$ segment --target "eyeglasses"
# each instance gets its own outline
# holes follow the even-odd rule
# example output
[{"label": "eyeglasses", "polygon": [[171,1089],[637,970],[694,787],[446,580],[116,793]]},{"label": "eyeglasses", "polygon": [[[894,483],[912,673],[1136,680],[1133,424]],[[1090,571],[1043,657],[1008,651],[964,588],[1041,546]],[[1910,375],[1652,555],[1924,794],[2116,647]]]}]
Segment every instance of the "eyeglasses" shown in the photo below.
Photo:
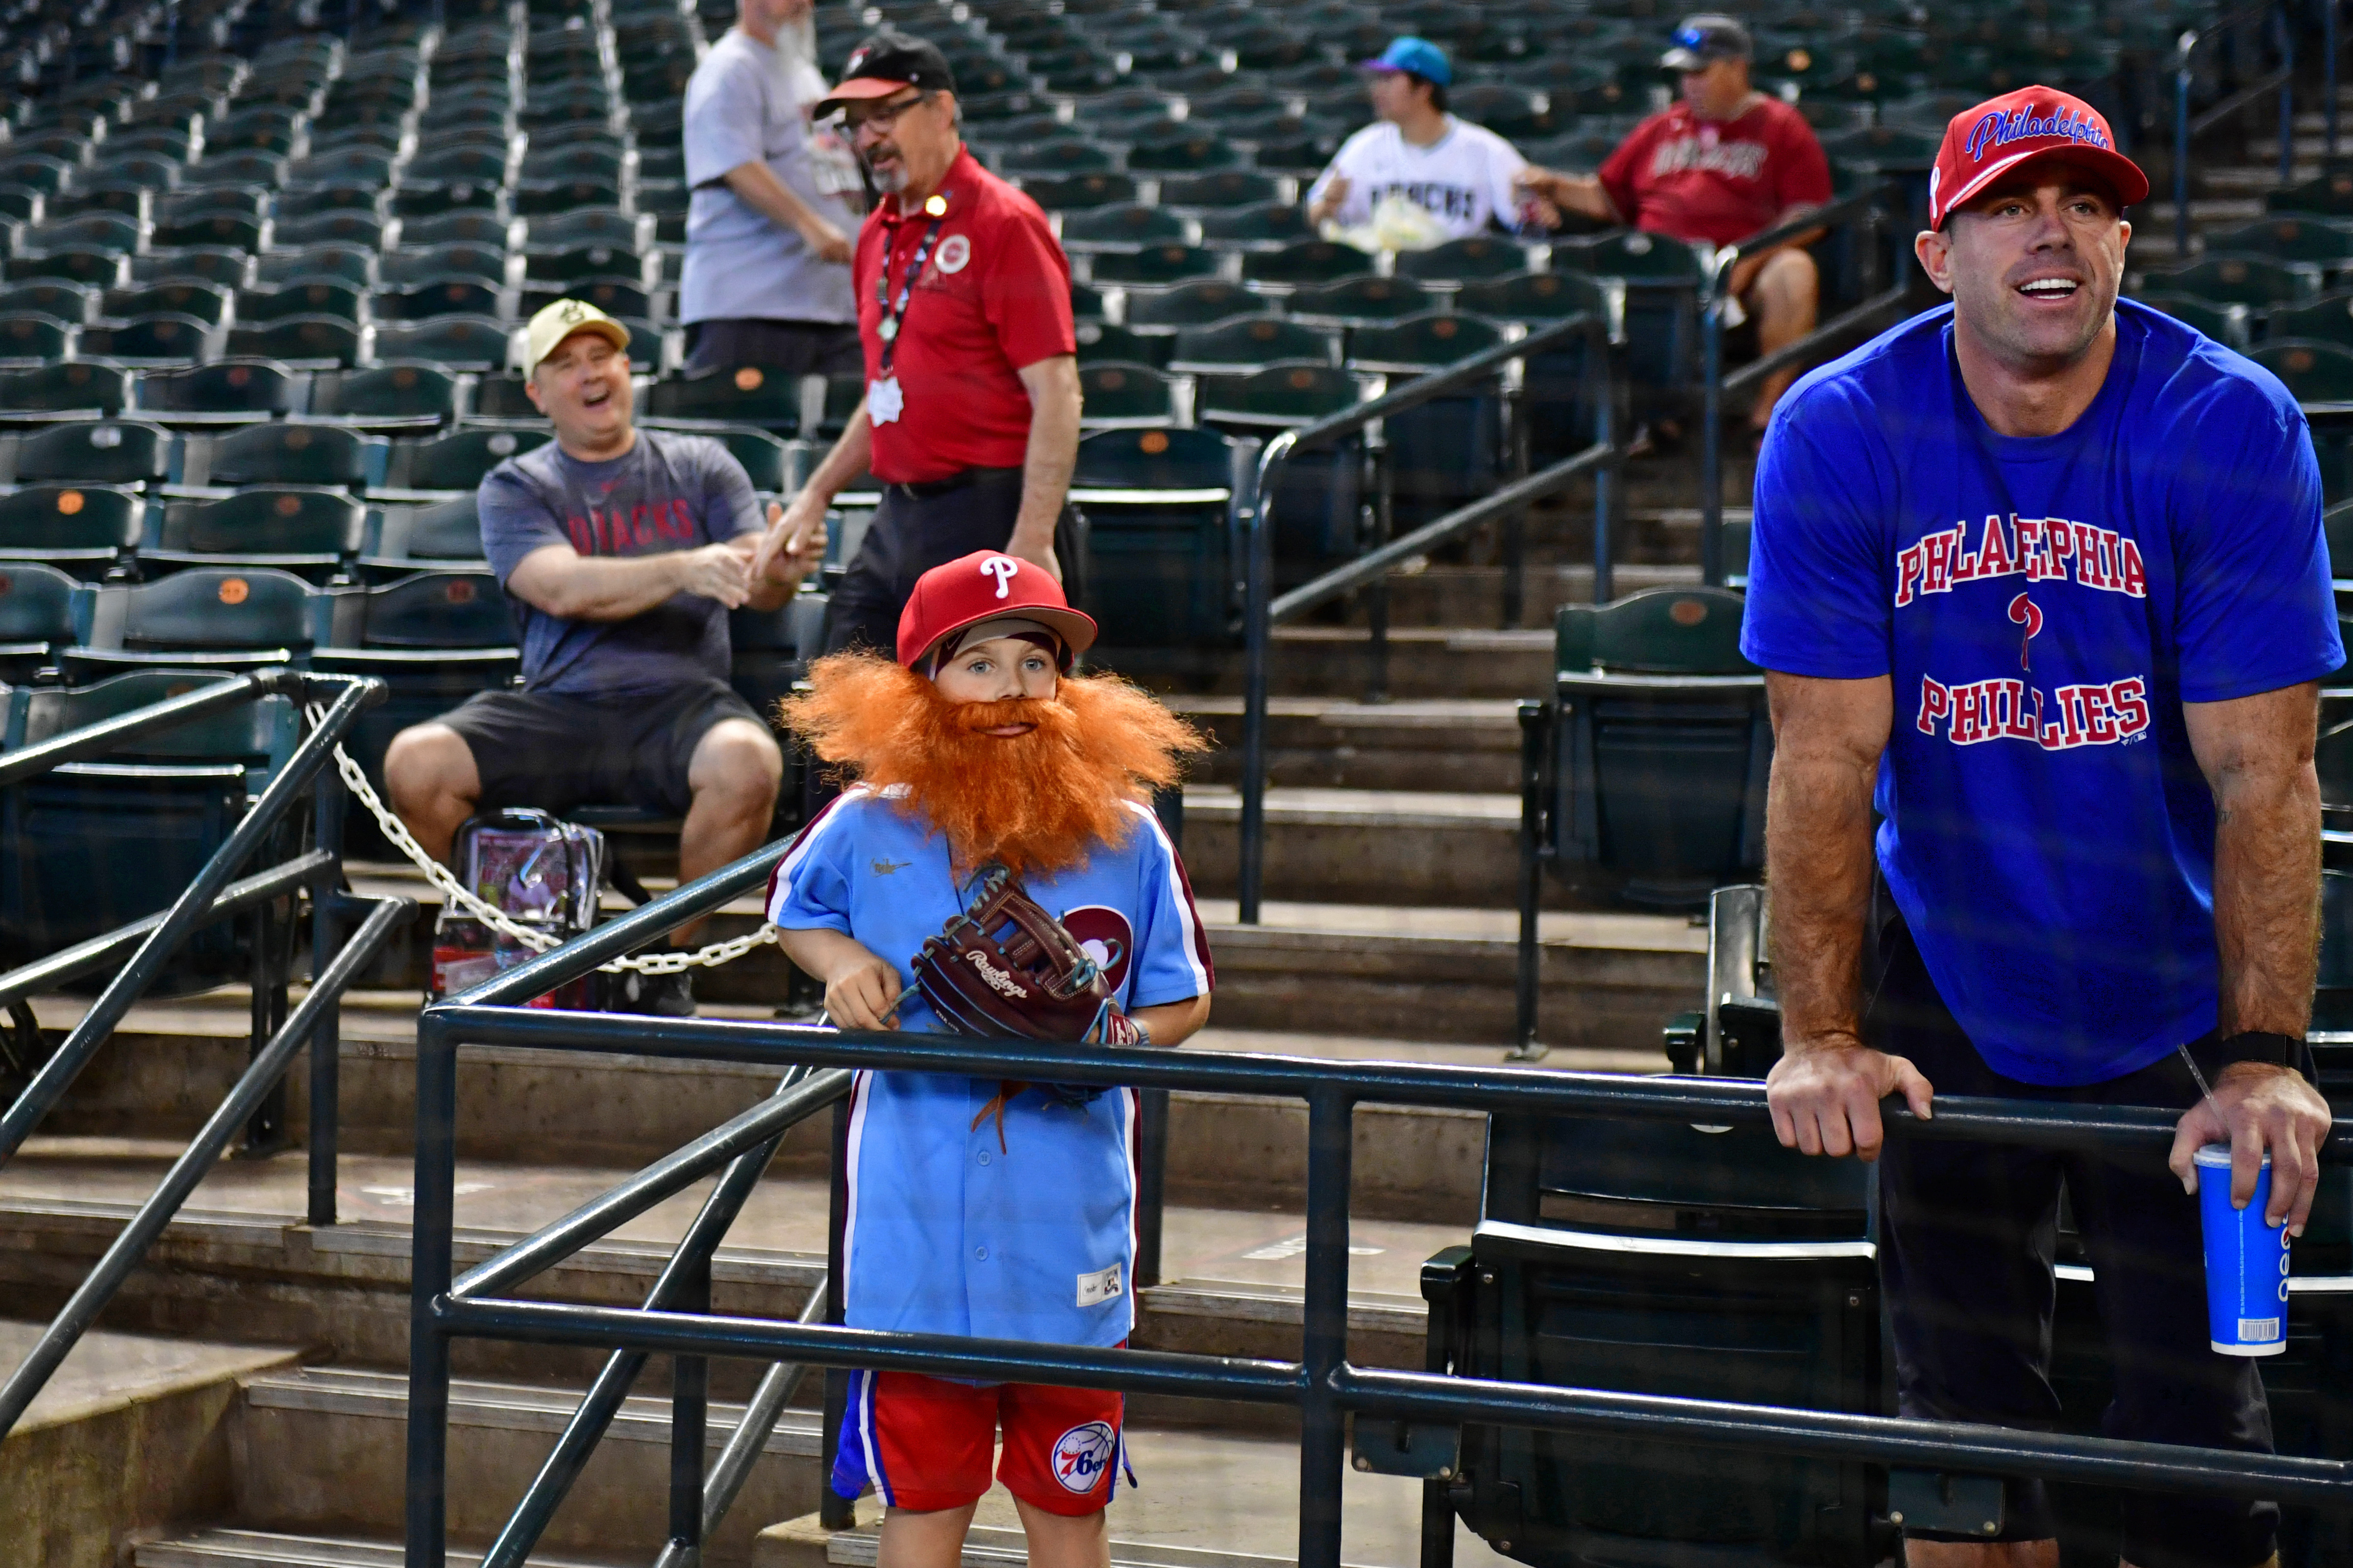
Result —
[{"label": "eyeglasses", "polygon": [[918,91],[914,95],[886,105],[860,110],[852,110],[845,112],[845,127],[853,137],[870,129],[881,133],[889,132],[904,113],[920,104],[929,102],[934,95],[927,91]]}]

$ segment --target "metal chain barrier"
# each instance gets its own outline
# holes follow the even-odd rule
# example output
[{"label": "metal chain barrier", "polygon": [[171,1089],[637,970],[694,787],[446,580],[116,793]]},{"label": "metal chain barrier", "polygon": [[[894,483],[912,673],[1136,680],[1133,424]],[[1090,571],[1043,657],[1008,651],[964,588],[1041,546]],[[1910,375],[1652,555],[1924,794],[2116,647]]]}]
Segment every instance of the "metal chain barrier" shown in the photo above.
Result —
[{"label": "metal chain barrier", "polygon": [[[338,744],[333,763],[351,795],[372,814],[387,840],[411,861],[446,900],[494,931],[539,954],[561,945],[562,939],[519,923],[479,896],[421,848],[398,817],[387,808],[371,786],[359,764]],[[765,921],[757,931],[742,937],[706,945],[693,952],[661,952],[625,956],[599,965],[600,972],[661,975],[728,963],[760,947],[777,942],[776,927]],[[324,712],[321,705],[311,704],[307,714],[314,726]]]}]

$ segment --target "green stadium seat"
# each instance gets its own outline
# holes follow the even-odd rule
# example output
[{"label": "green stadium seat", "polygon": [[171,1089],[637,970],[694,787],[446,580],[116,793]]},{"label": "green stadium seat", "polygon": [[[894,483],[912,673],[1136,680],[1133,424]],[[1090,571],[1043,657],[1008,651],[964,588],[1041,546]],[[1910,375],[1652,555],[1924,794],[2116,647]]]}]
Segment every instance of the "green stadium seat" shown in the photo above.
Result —
[{"label": "green stadium seat", "polygon": [[[2264,194],[2265,211],[2284,214],[2307,214],[2324,216],[2353,217],[2353,168],[2325,172],[2310,179],[2288,186],[2273,188]],[[0,179],[7,178],[4,164],[0,164]]]},{"label": "green stadium seat", "polygon": [[263,224],[259,219],[234,212],[208,209],[157,220],[150,235],[153,244],[167,247],[210,247],[258,250],[261,245]]},{"label": "green stadium seat", "polygon": [[318,280],[339,281],[363,292],[375,281],[378,257],[359,246],[321,242],[297,250],[265,254],[256,259],[254,286],[265,289],[281,289],[294,283]]},{"label": "green stadium seat", "polygon": [[1241,528],[1236,498],[1253,483],[1258,444],[1197,428],[1104,430],[1082,438],[1072,484],[1072,500],[1085,510],[1090,524],[1090,564],[1082,603],[1103,628],[1094,660],[1122,668],[1124,649],[1219,649],[1231,645],[1232,568]]},{"label": "green stadium seat", "polygon": [[[68,764],[0,794],[0,961],[18,964],[159,911],[188,885],[244,816],[251,793],[290,754],[300,726],[291,700],[273,696],[206,720],[139,739],[101,760]],[[218,676],[171,670],[137,670],[83,688],[17,689],[8,694],[6,744],[11,751],[180,694]],[[246,977],[250,963],[238,936],[247,922],[224,921],[195,931],[159,976],[150,994],[171,995]],[[290,827],[265,845],[259,858],[272,863],[300,847]]]},{"label": "green stadium seat", "polygon": [[1270,301],[1239,283],[1220,279],[1203,279],[1163,289],[1131,292],[1126,301],[1125,321],[1129,328],[1171,330],[1187,326],[1206,325],[1240,314],[1267,310]]},{"label": "green stadium seat", "polygon": [[474,278],[450,278],[380,290],[372,296],[371,311],[378,321],[414,321],[450,315],[461,315],[495,318],[501,314],[501,289]]},{"label": "green stadium seat", "polygon": [[385,286],[401,286],[454,277],[471,277],[497,286],[507,282],[509,275],[508,257],[503,248],[472,242],[452,242],[426,247],[404,247],[379,259],[377,273]]},{"label": "green stadium seat", "polygon": [[730,613],[731,685],[757,712],[770,715],[805,675],[807,661],[821,652],[828,600],[826,595],[807,586],[776,609],[764,612],[742,607]]},{"label": "green stadium seat", "polygon": [[60,280],[41,280],[8,285],[0,289],[0,313],[39,315],[75,324],[86,322],[96,313],[93,307],[100,297],[98,291],[80,284]]},{"label": "green stadium seat", "polygon": [[367,589],[337,594],[330,638],[311,653],[311,667],[320,672],[370,676],[385,681],[387,699],[356,723],[347,749],[380,791],[384,753],[398,731],[447,712],[480,691],[504,689],[521,668],[513,616],[494,575],[485,570],[430,570],[413,573]]},{"label": "green stadium seat", "polygon": [[1203,128],[1184,134],[1167,135],[1150,132],[1129,148],[1125,165],[1133,171],[1193,174],[1234,166],[1243,160],[1233,144],[1214,131]]},{"label": "green stadium seat", "polygon": [[1008,176],[1058,175],[1113,170],[1117,166],[1111,153],[1100,144],[1072,136],[1007,148],[1001,156],[999,173]]},{"label": "green stadium seat", "polygon": [[2306,302],[2319,293],[2320,274],[2317,266],[2277,261],[2259,254],[2211,254],[2189,266],[2145,274],[2145,287],[2223,303],[2241,303],[2255,310]]},{"label": "green stadium seat", "polygon": [[235,309],[239,323],[258,325],[299,317],[325,317],[357,324],[364,292],[361,287],[343,278],[314,275],[287,280],[273,287],[257,287],[239,292]]},{"label": "green stadium seat", "polygon": [[1135,182],[1126,174],[1102,169],[1062,174],[1035,174],[1022,176],[1019,186],[1046,211],[1071,212],[1132,202],[1137,195]]},{"label": "green stadium seat", "polygon": [[229,425],[267,421],[296,411],[302,399],[302,389],[294,374],[284,364],[266,360],[218,361],[184,370],[147,372],[136,386],[132,414],[165,426]]},{"label": "green stadium seat", "polygon": [[1362,274],[1328,284],[1302,287],[1293,291],[1284,301],[1285,314],[1303,319],[1332,321],[1348,325],[1398,320],[1428,310],[1433,303],[1426,289],[1409,279]]},{"label": "green stadium seat", "polygon": [[34,561],[0,560],[0,679],[19,687],[32,684],[38,671],[55,663],[56,650],[73,640],[72,607],[79,589],[75,578],[57,566]]},{"label": "green stadium seat", "polygon": [[1153,244],[1128,251],[1106,252],[1093,257],[1090,279],[1098,284],[1163,286],[1219,275],[1221,261],[1216,253],[1181,243]]},{"label": "green stadium seat", "polygon": [[1274,178],[1267,174],[1250,170],[1224,169],[1194,174],[1171,175],[1162,178],[1159,193],[1162,205],[1183,209],[1220,210],[1277,202],[1280,193]]},{"label": "green stadium seat", "polygon": [[527,252],[527,276],[534,281],[565,284],[594,279],[614,279],[648,284],[659,279],[659,252],[641,254],[604,245],[589,245],[556,250],[533,249]]},{"label": "green stadium seat", "polygon": [[300,368],[330,368],[358,363],[362,345],[361,330],[345,319],[324,316],[295,316],[267,323],[232,326],[227,334],[223,353],[230,357],[275,359]]},{"label": "green stadium seat", "polygon": [[2251,357],[2282,380],[2301,404],[2353,404],[2353,348],[2340,342],[2293,339],[2272,339],[2252,351]]},{"label": "green stadium seat", "polygon": [[548,431],[474,426],[428,438],[394,441],[388,452],[381,492],[408,492],[438,497],[461,492],[470,494],[487,474],[505,459],[545,444],[551,437]]},{"label": "green stadium seat", "polygon": [[1081,365],[1080,377],[1083,404],[1082,429],[1101,429],[1145,425],[1162,426],[1183,423],[1179,380],[1147,364],[1097,361]]},{"label": "green stadium seat", "polygon": [[1303,206],[1293,203],[1271,201],[1261,204],[1204,211],[1198,222],[1203,243],[1219,249],[1277,248],[1315,238]]},{"label": "green stadium seat", "polygon": [[1528,265],[1527,250],[1516,241],[1490,236],[1474,236],[1455,239],[1426,250],[1399,253],[1396,268],[1398,277],[1420,282],[1482,280],[1508,277],[1524,272]]},{"label": "green stadium seat", "polygon": [[2316,263],[2331,275],[2340,275],[2353,265],[2353,222],[2288,213],[2231,229],[2208,233],[2203,237],[2208,252],[2263,255],[2282,261]]},{"label": "green stadium seat", "polygon": [[248,669],[305,660],[322,624],[326,598],[293,574],[268,568],[201,566],[173,574],[153,584],[104,586],[98,591],[85,640],[60,651],[59,666],[72,683],[140,668]]},{"label": "green stadium seat", "polygon": [[[145,500],[135,490],[110,486],[43,483],[0,493],[0,563],[43,563],[87,579],[132,575],[144,524]],[[10,634],[0,633],[0,643],[11,640]]]},{"label": "green stadium seat", "polygon": [[502,368],[509,361],[510,330],[506,324],[490,316],[443,316],[422,321],[381,324],[375,328],[375,357],[380,361],[409,360],[455,368]]},{"label": "green stadium seat", "polygon": [[386,220],[376,212],[344,209],[292,216],[281,216],[274,222],[273,238],[280,246],[304,247],[323,244],[347,245],[373,252],[382,248],[387,226]]},{"label": "green stadium seat", "polygon": [[633,253],[642,250],[651,241],[645,214],[630,215],[611,207],[586,207],[535,218],[527,225],[528,243],[537,249],[556,250],[599,246]]},{"label": "green stadium seat", "polygon": [[[2328,295],[2305,305],[2275,307],[2265,314],[2264,333],[2267,342],[2291,339],[2334,343],[2353,348],[2353,292]],[[2237,310],[2242,321],[2247,313],[2245,307],[2207,307],[2211,310],[2222,309]],[[2152,296],[2139,296],[2143,303],[2153,303]]]},{"label": "green stadium seat", "polygon": [[[2162,312],[2197,329],[2208,336],[2243,352],[2248,345],[2251,333],[2248,307],[2237,304],[2222,304],[2177,293],[2139,293],[2131,297],[2138,303]],[[2327,312],[2329,309],[2325,300],[2294,312],[2275,312],[2274,316],[2307,311]]]},{"label": "green stadium seat", "polygon": [[1124,327],[1096,321],[1081,321],[1076,328],[1077,357],[1080,364],[1112,362],[1145,364],[1164,369],[1171,341],[1166,334],[1144,334]]},{"label": "green stadium seat", "polygon": [[36,153],[21,152],[0,156],[0,183],[26,187],[51,196],[65,189],[72,181],[74,166],[60,159]]},{"label": "green stadium seat", "polygon": [[1362,251],[1338,242],[1313,239],[1293,243],[1273,250],[1245,253],[1242,261],[1242,278],[1252,283],[1301,286],[1333,282],[1370,270],[1371,258]]},{"label": "green stadium seat", "polygon": [[79,353],[134,364],[181,363],[206,358],[215,328],[198,317],[176,312],[155,312],[120,322],[106,322],[82,327],[77,340]]},{"label": "green stadium seat", "polygon": [[475,376],[469,416],[478,420],[516,421],[537,421],[543,418],[526,393],[524,378],[515,371],[480,374]]},{"label": "green stadium seat", "polygon": [[585,206],[612,205],[624,198],[624,185],[619,180],[575,179],[560,181],[520,181],[510,189],[513,213],[525,216],[558,215]]},{"label": "green stadium seat", "polygon": [[417,183],[404,181],[392,194],[393,215],[404,218],[432,216],[456,210],[482,210],[503,216],[507,213],[507,201],[502,186],[467,181],[438,183]]},{"label": "green stadium seat", "polygon": [[1761,675],[1737,651],[1742,598],[1725,588],[1657,588],[1640,592],[1604,606],[1564,605],[1556,617],[1556,760],[1551,763],[1550,858],[1562,876],[1638,907],[1690,908],[1704,905],[1710,889],[1753,876],[1762,868],[1763,799],[1771,743]]},{"label": "green stadium seat", "polygon": [[424,502],[392,502],[371,507],[360,563],[364,575],[372,582],[392,581],[425,567],[460,565],[486,571],[475,493],[468,492],[448,500]]},{"label": "green stadium seat", "polygon": [[0,466],[5,468],[5,482],[20,485],[53,481],[113,484],[137,489],[163,480],[169,469],[174,439],[159,426],[132,420],[109,419],[55,424],[19,435],[0,437]]},{"label": "green stadium seat", "polygon": [[[1493,491],[1506,475],[1505,407],[1501,378],[1403,410],[1382,422],[1388,450],[1394,527],[1403,530],[1419,526]],[[1348,331],[1345,366],[1360,374],[1410,379],[1493,347],[1504,341],[1504,329],[1477,316],[1433,310],[1394,322],[1356,326]]]},{"label": "green stadium seat", "polygon": [[799,379],[755,365],[727,367],[710,374],[656,382],[649,390],[645,409],[649,417],[663,421],[749,425],[789,439],[801,432],[802,395]]},{"label": "green stadium seat", "polygon": [[1278,362],[1336,363],[1337,337],[1332,331],[1297,321],[1261,313],[1229,318],[1208,325],[1179,328],[1169,358],[1170,369],[1195,374],[1248,374]]},{"label": "green stadium seat", "polygon": [[164,312],[197,318],[210,327],[221,324],[230,312],[232,292],[215,283],[190,280],[151,284],[107,291],[100,300],[100,314],[103,319],[121,320]]},{"label": "green stadium seat", "polygon": [[1389,322],[1372,322],[1349,330],[1345,363],[1364,374],[1413,373],[1437,368],[1493,347],[1504,340],[1504,330],[1494,322],[1464,312],[1431,310]]},{"label": "green stadium seat", "polygon": [[367,484],[382,460],[383,443],[334,426],[281,421],[247,426],[215,436],[191,435],[183,437],[175,483],[191,489],[251,487],[259,485],[342,487],[355,490]]},{"label": "green stadium seat", "polygon": [[166,503],[155,538],[140,551],[141,564],[167,570],[191,566],[227,565],[278,568],[319,584],[352,581],[366,524],[365,507],[348,492],[331,489],[281,486],[255,489],[210,501],[175,500]]},{"label": "green stadium seat", "polygon": [[459,210],[404,221],[400,236],[403,247],[427,247],[459,243],[481,247],[494,252],[503,252],[516,237],[514,221],[480,210]]},{"label": "green stadium seat", "polygon": [[1075,252],[1137,249],[1147,246],[1188,245],[1193,237],[1191,225],[1171,209],[1129,204],[1103,206],[1065,214],[1060,237],[1066,250]]},{"label": "green stadium seat", "polygon": [[324,372],[313,377],[308,416],[364,431],[425,430],[455,420],[459,388],[456,377],[441,368],[427,364],[399,363],[353,371]]},{"label": "green stadium seat", "polygon": [[719,441],[742,464],[755,490],[765,494],[777,494],[787,489],[787,442],[765,429],[747,426],[700,431]]},{"label": "green stadium seat", "polygon": [[47,279],[76,282],[101,289],[116,287],[125,275],[124,255],[117,251],[75,248],[15,256],[6,264],[6,278],[11,281]]},{"label": "green stadium seat", "polygon": [[420,152],[404,170],[404,182],[419,184],[467,182],[495,186],[504,183],[508,170],[508,152],[503,145],[450,145]]},{"label": "green stadium seat", "polygon": [[132,376],[120,367],[80,362],[69,362],[0,374],[0,426],[84,421],[120,412],[132,395]]},{"label": "green stadium seat", "polygon": [[[1362,437],[1352,437],[1297,454],[1285,464],[1271,498],[1276,583],[1288,587],[1360,552],[1359,475],[1363,461]],[[1235,435],[1267,438],[1281,429],[1299,427],[1355,405],[1366,391],[1356,376],[1328,363],[1282,362],[1244,375],[1199,377],[1195,400],[1196,423]]]}]

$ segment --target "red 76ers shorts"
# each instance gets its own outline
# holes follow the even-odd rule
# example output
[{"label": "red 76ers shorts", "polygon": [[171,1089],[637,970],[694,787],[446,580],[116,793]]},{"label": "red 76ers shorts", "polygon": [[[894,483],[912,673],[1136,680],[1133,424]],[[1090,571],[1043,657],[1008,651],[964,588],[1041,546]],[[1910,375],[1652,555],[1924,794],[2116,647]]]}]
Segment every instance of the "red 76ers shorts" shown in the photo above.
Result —
[{"label": "red 76ers shorts", "polygon": [[997,1436],[1001,1427],[1004,1449],[995,1473],[1015,1497],[1053,1515],[1083,1516],[1105,1508],[1124,1459],[1122,1435],[1123,1398],[1115,1392],[1018,1384],[976,1385],[911,1373],[852,1372],[850,1394],[832,1475],[833,1489],[841,1497],[857,1498],[871,1481],[887,1506],[921,1512],[965,1507],[987,1491]]}]

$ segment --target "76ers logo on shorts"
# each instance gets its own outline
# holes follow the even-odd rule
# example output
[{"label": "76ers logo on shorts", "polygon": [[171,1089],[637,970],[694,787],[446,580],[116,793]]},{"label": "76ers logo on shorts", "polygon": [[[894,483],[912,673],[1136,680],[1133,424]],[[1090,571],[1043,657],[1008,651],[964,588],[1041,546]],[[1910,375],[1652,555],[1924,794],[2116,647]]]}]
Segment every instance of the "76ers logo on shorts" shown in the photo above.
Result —
[{"label": "76ers logo on shorts", "polygon": [[1133,943],[1132,929],[1126,918],[1118,910],[1097,904],[1072,909],[1061,916],[1061,922],[1091,958],[1102,967],[1107,985],[1116,994],[1127,976]]},{"label": "76ers logo on shorts", "polygon": [[1094,1492],[1115,1458],[1116,1436],[1106,1422],[1093,1421],[1069,1428],[1054,1442],[1050,1461],[1053,1477],[1066,1489],[1080,1496]]}]

